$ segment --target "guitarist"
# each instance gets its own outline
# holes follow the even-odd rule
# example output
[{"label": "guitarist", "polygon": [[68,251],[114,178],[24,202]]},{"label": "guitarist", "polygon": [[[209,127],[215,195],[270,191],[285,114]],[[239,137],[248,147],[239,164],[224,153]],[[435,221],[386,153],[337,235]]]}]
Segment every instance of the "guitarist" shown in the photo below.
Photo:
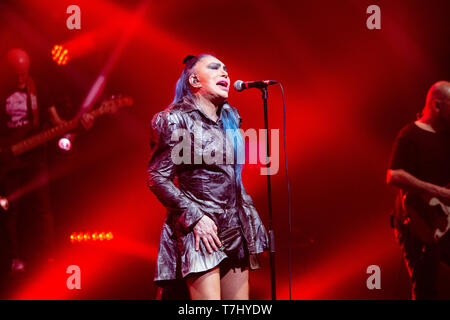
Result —
[{"label": "guitarist", "polygon": [[[440,261],[450,265],[449,247],[448,234],[438,241],[434,236],[429,204],[424,199],[436,198],[448,206],[450,202],[450,189],[446,188],[450,181],[450,82],[444,81],[439,81],[430,88],[427,95],[425,106],[417,121],[408,124],[401,130],[396,139],[391,157],[389,169],[387,173],[387,183],[400,189],[395,212],[392,221],[411,278],[413,299],[434,299],[438,297],[438,274]],[[423,220],[422,224],[418,223]]]},{"label": "guitarist", "polygon": [[[44,256],[50,254],[53,241],[53,219],[51,214],[48,187],[48,177],[45,147],[39,147],[13,159],[12,169],[8,170],[6,175],[0,177],[0,195],[7,195],[20,190],[34,181],[38,183],[38,187],[27,193],[11,204],[7,213],[0,212],[0,221],[2,245],[8,248],[2,252],[9,252],[9,269],[13,271],[24,271],[26,258],[34,262],[41,261]],[[56,110],[55,105],[46,100],[46,95],[41,91],[37,90],[35,83],[29,74],[30,60],[28,54],[22,49],[12,49],[7,54],[7,67],[3,77],[0,89],[0,136],[4,143],[10,144],[24,139],[38,132],[49,125],[54,126],[63,123]],[[88,114],[81,116],[81,122],[86,129],[90,128],[93,124],[93,117]],[[43,246],[39,248],[31,248],[29,244],[43,242]],[[29,226],[37,226],[36,230],[31,230]],[[36,241],[35,235],[43,238]]]}]

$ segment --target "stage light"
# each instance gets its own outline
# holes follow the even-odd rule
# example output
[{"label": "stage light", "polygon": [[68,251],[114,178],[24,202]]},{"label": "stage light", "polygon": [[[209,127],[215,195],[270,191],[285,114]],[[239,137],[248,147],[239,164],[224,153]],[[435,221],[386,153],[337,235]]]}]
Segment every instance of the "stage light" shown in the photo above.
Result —
[{"label": "stage light", "polygon": [[115,238],[111,231],[108,232],[93,232],[95,233],[87,232],[73,232],[69,237],[71,243],[79,242],[79,243],[83,242],[100,241],[109,241]]},{"label": "stage light", "polygon": [[5,211],[7,211],[9,207],[9,202],[7,198],[5,197],[0,196],[0,207]]},{"label": "stage light", "polygon": [[58,144],[59,148],[65,151],[70,151],[71,147],[71,141],[68,139],[64,137],[58,141]]},{"label": "stage light", "polygon": [[64,135],[63,137],[59,139],[58,143],[58,147],[62,150],[67,152],[71,150],[73,142],[75,138],[75,134],[71,133]]},{"label": "stage light", "polygon": [[66,65],[69,59],[68,53],[68,49],[67,49],[60,45],[55,45],[52,50],[51,52],[53,61],[54,61],[58,64],[56,65]]}]

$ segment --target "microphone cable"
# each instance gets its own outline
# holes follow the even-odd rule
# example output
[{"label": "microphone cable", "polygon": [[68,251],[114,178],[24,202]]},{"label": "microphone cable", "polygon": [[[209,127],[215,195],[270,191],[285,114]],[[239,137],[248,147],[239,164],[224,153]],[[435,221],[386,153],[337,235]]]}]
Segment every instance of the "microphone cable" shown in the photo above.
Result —
[{"label": "microphone cable", "polygon": [[288,197],[288,213],[289,233],[289,237],[288,244],[289,242],[288,255],[288,262],[289,294],[289,300],[292,300],[291,284],[292,270],[291,272],[292,266],[292,245],[293,247],[292,238],[292,225],[291,202],[291,194],[289,178],[288,169],[287,153],[286,140],[286,113],[285,96],[283,86],[278,82],[281,90],[283,105],[283,126],[284,126],[283,130],[284,148],[285,162],[286,178]]}]

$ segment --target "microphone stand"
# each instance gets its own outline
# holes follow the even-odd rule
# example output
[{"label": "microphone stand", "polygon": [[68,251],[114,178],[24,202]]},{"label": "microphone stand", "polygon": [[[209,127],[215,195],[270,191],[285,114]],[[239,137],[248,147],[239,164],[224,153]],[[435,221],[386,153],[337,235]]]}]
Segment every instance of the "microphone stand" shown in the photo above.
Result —
[{"label": "microphone stand", "polygon": [[269,241],[270,257],[271,279],[271,290],[272,300],[276,300],[276,288],[275,265],[275,240],[273,228],[272,217],[272,206],[271,183],[270,175],[269,154],[270,146],[268,130],[268,118],[267,105],[268,95],[267,87],[259,88],[261,89],[264,108],[265,137],[266,135],[266,154],[267,176],[267,188],[268,198],[269,220]]}]

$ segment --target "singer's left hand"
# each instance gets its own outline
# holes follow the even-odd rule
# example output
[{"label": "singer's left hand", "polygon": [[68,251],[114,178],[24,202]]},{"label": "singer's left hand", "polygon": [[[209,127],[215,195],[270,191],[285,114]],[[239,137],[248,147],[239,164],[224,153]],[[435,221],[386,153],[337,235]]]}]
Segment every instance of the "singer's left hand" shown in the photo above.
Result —
[{"label": "singer's left hand", "polygon": [[89,113],[84,113],[81,117],[80,119],[81,123],[86,130],[87,130],[91,129],[94,123],[95,118],[94,117],[94,116]]}]

